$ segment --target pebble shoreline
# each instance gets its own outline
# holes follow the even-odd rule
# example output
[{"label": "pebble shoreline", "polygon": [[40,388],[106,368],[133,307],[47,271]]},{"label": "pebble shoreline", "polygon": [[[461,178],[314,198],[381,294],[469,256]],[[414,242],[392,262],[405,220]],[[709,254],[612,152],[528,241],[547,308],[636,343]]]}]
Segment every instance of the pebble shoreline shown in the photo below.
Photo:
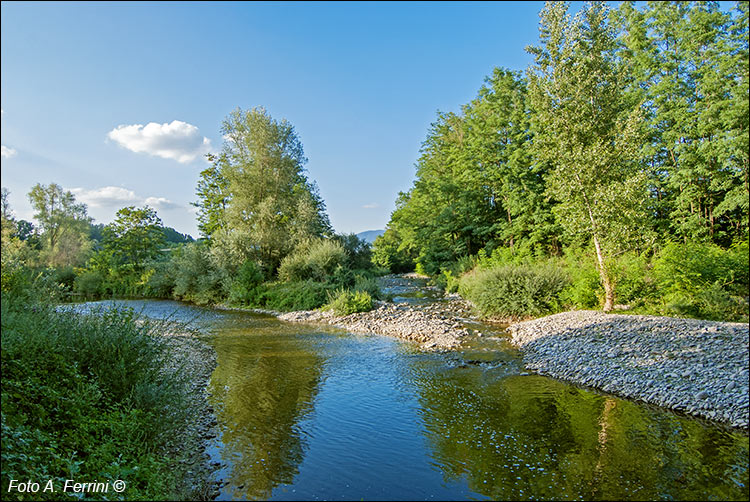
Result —
[{"label": "pebble shoreline", "polygon": [[420,343],[423,350],[448,350],[457,349],[470,332],[467,328],[463,327],[459,319],[447,311],[462,311],[467,309],[461,302],[454,302],[441,306],[436,304],[425,306],[415,307],[404,304],[397,304],[385,302],[376,302],[376,308],[368,312],[356,313],[345,316],[336,316],[330,311],[315,310],[290,312],[278,315],[278,319],[289,322],[304,322],[326,324],[345,329],[355,333],[376,334],[391,336],[410,341]]},{"label": "pebble shoreline", "polygon": [[185,405],[189,412],[188,426],[171,439],[168,448],[170,454],[180,459],[180,473],[185,492],[192,494],[194,499],[205,500],[214,500],[219,494],[220,483],[212,480],[212,475],[219,466],[210,462],[209,456],[206,452],[206,442],[217,435],[217,421],[215,412],[207,400],[208,392],[207,388],[211,375],[217,364],[216,354],[213,348],[197,334],[189,331],[184,327],[177,326],[161,334],[171,350],[171,357],[164,371],[168,372],[181,371],[187,376],[187,401]]},{"label": "pebble shoreline", "polygon": [[526,367],[538,373],[599,389],[624,397],[643,401],[696,416],[726,423],[734,427],[748,429],[749,332],[747,324],[651,316],[610,314],[596,311],[571,311],[519,323],[509,327],[513,343],[521,349]]},{"label": "pebble shoreline", "polygon": [[[718,421],[737,428],[748,429],[749,381],[749,337],[747,324],[640,315],[608,314],[598,311],[570,311],[513,324],[508,329],[512,344],[521,350],[526,368],[533,372],[611,393],[625,398],[642,401],[702,418]],[[470,318],[470,306],[466,301],[453,300],[419,306],[379,302],[373,311],[342,316],[320,310],[291,312],[277,315],[281,321],[326,324],[358,333],[387,335],[419,343],[422,350],[447,351],[458,349],[471,333],[462,323]]]}]

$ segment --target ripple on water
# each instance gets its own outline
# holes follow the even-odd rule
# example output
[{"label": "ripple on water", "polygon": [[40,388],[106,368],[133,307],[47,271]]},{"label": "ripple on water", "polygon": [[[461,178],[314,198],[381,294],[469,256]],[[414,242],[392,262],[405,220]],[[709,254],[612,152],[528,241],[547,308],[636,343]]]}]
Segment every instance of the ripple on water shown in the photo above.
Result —
[{"label": "ripple on water", "polygon": [[[588,500],[697,499],[747,499],[748,437],[664,410],[582,389],[539,375],[521,376],[517,352],[491,348],[490,337],[473,339],[462,353],[419,353],[413,345],[386,337],[347,334],[340,330],[281,323],[272,318],[241,313],[221,312],[204,316],[219,362],[210,382],[211,399],[223,434],[213,453],[226,465],[218,473],[226,483],[220,499],[448,499],[584,499]],[[147,312],[163,314],[176,307],[179,318],[190,318],[196,310],[178,303],[144,302]]]}]

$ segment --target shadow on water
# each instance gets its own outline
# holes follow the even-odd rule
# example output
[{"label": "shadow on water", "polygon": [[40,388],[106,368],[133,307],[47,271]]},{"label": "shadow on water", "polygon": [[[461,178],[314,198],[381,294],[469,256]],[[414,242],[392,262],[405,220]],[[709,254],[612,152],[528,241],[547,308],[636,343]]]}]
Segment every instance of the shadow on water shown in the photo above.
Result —
[{"label": "shadow on water", "polygon": [[[471,340],[463,351],[441,354],[418,352],[414,346],[385,337],[348,334],[338,330],[284,323],[268,316],[201,309],[174,302],[140,302],[144,314],[154,317],[172,316],[177,320],[191,319],[209,333],[219,361],[209,388],[221,431],[210,452],[223,466],[216,475],[225,484],[219,499],[332,500],[529,499],[642,500],[647,499],[748,500],[748,435],[644,404],[586,390],[543,376],[526,375],[519,353],[508,346],[500,330],[488,337]],[[129,303],[137,312],[139,303]]]}]

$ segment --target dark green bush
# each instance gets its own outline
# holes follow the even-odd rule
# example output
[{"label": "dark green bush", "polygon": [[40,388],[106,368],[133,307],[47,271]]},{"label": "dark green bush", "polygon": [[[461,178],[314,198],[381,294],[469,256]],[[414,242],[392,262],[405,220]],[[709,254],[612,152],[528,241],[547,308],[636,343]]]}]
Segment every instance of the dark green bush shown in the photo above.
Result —
[{"label": "dark green bush", "polygon": [[256,305],[260,299],[262,294],[265,290],[262,285],[264,279],[264,275],[260,266],[251,260],[248,260],[240,266],[236,276],[230,287],[229,299],[230,303],[236,303],[248,305]]},{"label": "dark green bush", "polygon": [[560,269],[549,266],[508,265],[495,268],[487,269],[477,268],[461,277],[459,289],[460,294],[474,303],[484,316],[511,319],[515,319],[542,315],[555,311],[559,305],[558,294],[568,283],[568,278]]},{"label": "dark green bush", "polygon": [[76,277],[74,285],[74,291],[86,298],[99,298],[105,295],[106,290],[105,287],[105,278],[102,273],[97,270],[86,270]]},{"label": "dark green bush", "polygon": [[346,262],[346,267],[353,270],[362,270],[372,268],[372,254],[370,245],[365,241],[361,239],[355,234],[350,234],[337,234],[333,236],[334,240],[342,245],[347,255]]},{"label": "dark green bush", "polygon": [[67,266],[65,267],[60,267],[53,270],[51,274],[51,279],[54,283],[58,284],[61,290],[66,294],[70,294],[74,289],[74,283],[76,278],[76,274],[72,266]]}]

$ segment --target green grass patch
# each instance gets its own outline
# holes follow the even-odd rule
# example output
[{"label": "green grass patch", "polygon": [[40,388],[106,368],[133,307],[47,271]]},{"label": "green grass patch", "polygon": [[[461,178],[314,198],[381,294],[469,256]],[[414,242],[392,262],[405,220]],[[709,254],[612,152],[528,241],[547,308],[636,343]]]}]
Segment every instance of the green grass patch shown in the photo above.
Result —
[{"label": "green grass patch", "polygon": [[351,291],[344,289],[339,289],[334,293],[329,295],[329,301],[323,308],[331,310],[338,316],[343,316],[359,312],[364,312],[372,310],[373,306],[373,300],[371,295],[366,291],[358,291],[360,290]]}]

